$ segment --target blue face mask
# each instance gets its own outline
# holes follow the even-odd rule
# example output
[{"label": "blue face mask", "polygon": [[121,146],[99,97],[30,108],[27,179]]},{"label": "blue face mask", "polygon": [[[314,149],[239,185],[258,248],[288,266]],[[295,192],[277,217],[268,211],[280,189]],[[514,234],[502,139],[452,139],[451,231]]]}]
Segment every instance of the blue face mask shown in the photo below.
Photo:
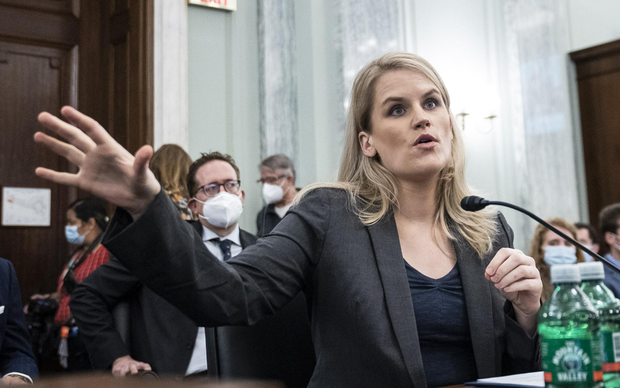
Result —
[{"label": "blue face mask", "polygon": [[82,245],[84,242],[85,235],[80,235],[78,231],[78,226],[76,225],[71,225],[73,226],[66,225],[65,228],[65,233],[67,241],[72,244],[77,245]]},{"label": "blue face mask", "polygon": [[563,246],[546,246],[545,249],[544,261],[550,266],[558,264],[573,264],[577,261],[576,255],[575,248],[571,247]]}]

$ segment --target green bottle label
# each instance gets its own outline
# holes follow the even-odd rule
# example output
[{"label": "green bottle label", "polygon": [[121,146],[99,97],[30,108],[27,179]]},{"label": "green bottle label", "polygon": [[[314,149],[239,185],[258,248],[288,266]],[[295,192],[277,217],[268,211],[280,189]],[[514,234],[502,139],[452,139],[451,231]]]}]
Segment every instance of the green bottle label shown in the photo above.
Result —
[{"label": "green bottle label", "polygon": [[545,382],[550,383],[596,382],[602,380],[601,356],[600,341],[587,339],[543,339],[541,346]]},{"label": "green bottle label", "polygon": [[603,372],[616,372],[620,371],[620,333],[603,330],[601,330],[601,336],[603,348]]}]

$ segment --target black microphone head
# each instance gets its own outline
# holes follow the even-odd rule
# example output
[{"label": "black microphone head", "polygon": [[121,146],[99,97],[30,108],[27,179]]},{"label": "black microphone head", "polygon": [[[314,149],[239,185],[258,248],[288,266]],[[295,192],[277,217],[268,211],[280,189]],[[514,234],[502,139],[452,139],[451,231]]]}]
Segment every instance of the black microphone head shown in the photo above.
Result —
[{"label": "black microphone head", "polygon": [[489,206],[489,201],[488,201],[481,197],[475,196],[466,196],[461,201],[461,207],[465,210],[475,212],[484,209],[488,204]]}]

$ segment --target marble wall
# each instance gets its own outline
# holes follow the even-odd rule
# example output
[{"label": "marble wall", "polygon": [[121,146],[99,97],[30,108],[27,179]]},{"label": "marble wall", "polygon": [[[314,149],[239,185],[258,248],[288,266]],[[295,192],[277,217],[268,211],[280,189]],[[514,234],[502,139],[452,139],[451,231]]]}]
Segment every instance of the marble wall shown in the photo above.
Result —
[{"label": "marble wall", "polygon": [[297,40],[295,24],[295,1],[258,0],[258,24],[260,99],[260,153],[262,159],[274,154],[283,153],[290,157],[296,165],[300,163],[298,149],[299,145],[297,70]]},{"label": "marble wall", "polygon": [[158,149],[162,145],[168,143],[178,144],[187,151],[189,146],[188,113],[188,25],[187,4],[182,1],[154,0],[154,148]]},{"label": "marble wall", "polygon": [[[504,0],[503,7],[505,23],[504,54],[506,58],[506,83],[508,94],[505,103],[510,110],[510,121],[505,122],[512,134],[512,156],[514,160],[514,175],[516,202],[543,218],[562,217],[572,222],[587,219],[580,206],[578,174],[579,163],[574,138],[575,131],[571,109],[568,70],[570,63],[566,54],[569,48],[568,21],[566,2],[558,0]],[[522,218],[520,222],[513,226],[521,235],[532,236],[537,223],[529,218]]]}]

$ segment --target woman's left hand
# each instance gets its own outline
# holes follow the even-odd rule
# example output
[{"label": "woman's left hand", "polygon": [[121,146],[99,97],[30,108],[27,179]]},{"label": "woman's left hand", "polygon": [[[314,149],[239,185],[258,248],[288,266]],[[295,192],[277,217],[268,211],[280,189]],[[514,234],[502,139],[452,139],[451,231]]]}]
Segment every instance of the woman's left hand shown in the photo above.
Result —
[{"label": "woman's left hand", "polygon": [[536,267],[534,259],[515,249],[505,248],[501,248],[497,253],[486,268],[485,275],[486,279],[494,283],[495,287],[513,304],[517,320],[522,327],[529,333],[535,332],[537,321],[537,315],[541,305],[540,300],[543,286],[538,269]]}]

